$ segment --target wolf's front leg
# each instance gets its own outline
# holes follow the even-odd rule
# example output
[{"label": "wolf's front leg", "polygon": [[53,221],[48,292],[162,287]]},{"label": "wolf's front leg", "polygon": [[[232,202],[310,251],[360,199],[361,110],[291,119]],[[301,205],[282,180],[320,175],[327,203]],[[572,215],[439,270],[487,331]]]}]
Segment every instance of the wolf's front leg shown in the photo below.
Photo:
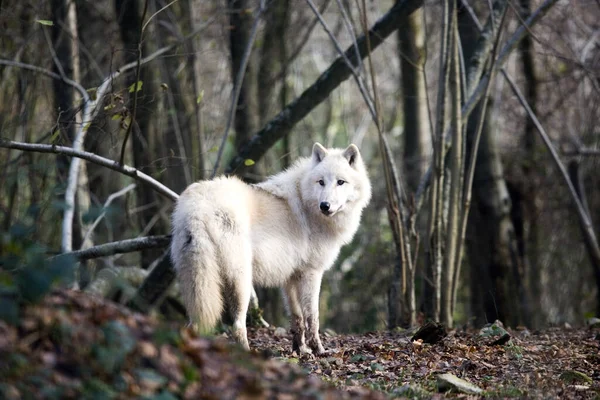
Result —
[{"label": "wolf's front leg", "polygon": [[285,293],[289,309],[291,321],[290,321],[292,336],[292,350],[299,354],[306,353],[311,353],[311,351],[305,343],[305,321],[303,317],[301,305],[299,298],[298,282],[292,279],[285,287]]},{"label": "wolf's front leg", "polygon": [[319,334],[319,300],[320,288],[323,272],[312,271],[303,276],[299,282],[300,296],[302,303],[302,310],[307,328],[307,339],[308,345],[312,350],[314,354],[320,355],[326,352],[321,342]]}]

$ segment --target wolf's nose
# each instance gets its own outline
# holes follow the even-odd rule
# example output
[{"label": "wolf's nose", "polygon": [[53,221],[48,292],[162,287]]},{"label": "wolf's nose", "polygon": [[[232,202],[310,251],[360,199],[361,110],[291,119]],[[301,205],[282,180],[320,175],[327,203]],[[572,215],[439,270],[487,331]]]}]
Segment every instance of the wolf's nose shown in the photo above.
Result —
[{"label": "wolf's nose", "polygon": [[325,212],[329,211],[330,207],[330,203],[326,202],[322,202],[321,201],[320,206],[321,211]]}]

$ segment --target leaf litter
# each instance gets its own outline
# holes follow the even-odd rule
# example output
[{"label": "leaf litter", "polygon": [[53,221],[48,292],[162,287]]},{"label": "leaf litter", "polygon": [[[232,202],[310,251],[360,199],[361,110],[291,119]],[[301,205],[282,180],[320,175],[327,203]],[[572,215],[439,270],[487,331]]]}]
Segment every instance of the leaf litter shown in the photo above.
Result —
[{"label": "leaf litter", "polygon": [[[132,312],[124,307],[103,299],[72,291],[55,291],[38,304],[22,307],[18,323],[12,326],[0,320],[0,398],[12,399],[27,398],[61,399],[65,398],[228,399],[291,399],[295,398],[336,399],[431,398],[537,398],[588,399],[600,398],[600,329],[591,327],[579,329],[555,328],[533,333],[525,329],[501,330],[502,335],[510,334],[510,340],[492,346],[493,339],[474,331],[453,330],[435,345],[411,339],[415,331],[371,332],[360,335],[339,335],[324,333],[321,340],[329,353],[321,357],[291,353],[291,335],[280,328],[250,328],[248,334],[253,354],[247,354],[224,337],[210,338],[199,337],[186,328]],[[462,393],[458,387],[442,393],[437,379],[447,373],[482,391],[477,395]]]}]

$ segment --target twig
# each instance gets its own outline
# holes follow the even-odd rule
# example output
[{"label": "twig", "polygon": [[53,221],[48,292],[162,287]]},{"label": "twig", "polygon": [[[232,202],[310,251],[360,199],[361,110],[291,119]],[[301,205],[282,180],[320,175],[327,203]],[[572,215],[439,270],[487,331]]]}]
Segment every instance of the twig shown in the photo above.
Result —
[{"label": "twig", "polygon": [[215,177],[219,167],[222,156],[232,124],[234,120],[238,104],[239,97],[241,90],[242,84],[252,49],[257,36],[260,19],[266,8],[265,4],[265,0],[261,0],[259,8],[256,14],[249,38],[241,62],[239,70],[237,71],[236,80],[234,84],[228,117],[225,130],[223,136],[218,152],[213,171],[211,175],[211,179]]},{"label": "twig", "polygon": [[105,158],[89,152],[82,151],[78,151],[70,147],[41,144],[23,143],[0,138],[0,147],[7,148],[44,153],[50,153],[66,155],[91,162],[98,165],[103,166],[133,178],[148,185],[153,189],[164,196],[174,201],[178,199],[179,195],[153,178],[142,172],[130,166],[120,164],[116,161]]},{"label": "twig", "polygon": [[49,77],[54,79],[59,80],[71,86],[77,90],[84,99],[84,103],[85,102],[89,101],[89,96],[86,90],[79,83],[72,80],[66,77],[61,77],[61,75],[55,73],[49,70],[33,65],[16,61],[4,59],[0,59],[0,65],[19,68],[32,71]]},{"label": "twig", "polygon": [[162,248],[167,247],[171,240],[171,235],[163,235],[159,236],[151,236],[125,240],[98,245],[84,250],[79,250],[60,254],[51,258],[52,259],[68,256],[72,256],[80,261],[114,255],[118,254],[134,252],[147,249]]},{"label": "twig", "polygon": [[90,227],[84,236],[82,243],[85,243],[91,234],[106,214],[106,210],[108,206],[112,203],[112,201],[124,195],[135,188],[136,186],[135,184],[131,184],[117,192],[114,193],[109,196],[103,206],[103,209],[100,215],[96,219]]}]

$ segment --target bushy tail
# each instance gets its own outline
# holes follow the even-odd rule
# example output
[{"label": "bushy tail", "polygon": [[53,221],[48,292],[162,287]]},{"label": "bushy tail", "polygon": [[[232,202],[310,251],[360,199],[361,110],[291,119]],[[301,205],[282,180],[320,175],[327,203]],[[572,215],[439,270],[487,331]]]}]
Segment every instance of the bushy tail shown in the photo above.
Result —
[{"label": "bushy tail", "polygon": [[217,262],[216,251],[213,241],[208,238],[208,233],[204,231],[191,233],[188,229],[178,229],[175,225],[171,249],[171,255],[177,274],[185,306],[191,322],[201,334],[210,334],[220,319],[223,308],[223,304],[221,276]]}]

